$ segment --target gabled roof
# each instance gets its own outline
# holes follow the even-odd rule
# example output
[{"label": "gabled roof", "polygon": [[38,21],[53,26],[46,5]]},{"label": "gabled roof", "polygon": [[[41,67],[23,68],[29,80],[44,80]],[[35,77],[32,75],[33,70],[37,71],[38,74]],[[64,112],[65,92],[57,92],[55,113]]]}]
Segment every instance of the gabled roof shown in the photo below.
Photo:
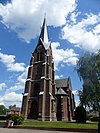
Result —
[{"label": "gabled roof", "polygon": [[56,93],[56,95],[65,96],[69,95],[61,88],[60,87]]},{"label": "gabled roof", "polygon": [[46,50],[49,48],[50,44],[48,37],[48,33],[46,21],[46,18],[44,18],[43,24],[40,35],[39,40],[40,41],[41,41],[43,45]]},{"label": "gabled roof", "polygon": [[12,106],[11,108],[7,109],[7,112],[11,111],[15,111],[20,112],[20,108],[18,107]]},{"label": "gabled roof", "polygon": [[64,79],[61,79],[55,80],[56,86],[57,88],[61,88],[69,86],[68,85],[68,78]]}]

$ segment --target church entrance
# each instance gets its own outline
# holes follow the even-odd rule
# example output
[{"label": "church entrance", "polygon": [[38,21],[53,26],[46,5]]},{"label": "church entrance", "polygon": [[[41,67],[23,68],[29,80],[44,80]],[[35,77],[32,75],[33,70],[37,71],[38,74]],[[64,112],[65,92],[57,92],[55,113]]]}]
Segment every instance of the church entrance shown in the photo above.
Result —
[{"label": "church entrance", "polygon": [[38,105],[37,101],[32,101],[30,111],[30,115],[29,113],[30,119],[38,119]]}]

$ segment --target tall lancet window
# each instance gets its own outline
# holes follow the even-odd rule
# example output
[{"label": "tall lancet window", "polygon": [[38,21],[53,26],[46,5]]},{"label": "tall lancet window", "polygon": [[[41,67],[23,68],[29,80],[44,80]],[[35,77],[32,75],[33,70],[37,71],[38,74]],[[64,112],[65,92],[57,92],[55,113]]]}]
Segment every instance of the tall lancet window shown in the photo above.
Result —
[{"label": "tall lancet window", "polygon": [[41,62],[43,58],[42,54],[43,55],[41,51],[40,54],[40,60]]},{"label": "tall lancet window", "polygon": [[42,45],[39,45],[37,49],[37,61],[42,61],[43,57],[43,53],[42,50],[43,52]]},{"label": "tall lancet window", "polygon": [[39,59],[40,53],[38,51],[37,56],[37,61],[39,61]]},{"label": "tall lancet window", "polygon": [[38,83],[35,83],[34,86],[34,92],[33,96],[36,97],[38,97],[39,96],[40,86]]},{"label": "tall lancet window", "polygon": [[42,52],[38,52],[37,55],[37,61],[42,61],[43,57],[43,53]]}]

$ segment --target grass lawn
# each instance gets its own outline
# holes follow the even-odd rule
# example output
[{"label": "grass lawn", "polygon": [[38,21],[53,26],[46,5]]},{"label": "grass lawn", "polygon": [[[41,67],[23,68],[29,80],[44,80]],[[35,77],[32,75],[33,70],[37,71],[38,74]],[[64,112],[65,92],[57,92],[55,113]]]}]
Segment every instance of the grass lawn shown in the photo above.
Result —
[{"label": "grass lawn", "polygon": [[0,120],[0,122],[6,122],[6,120]]},{"label": "grass lawn", "polygon": [[81,128],[86,129],[97,129],[98,127],[98,123],[96,122],[87,122],[86,124],[82,124],[73,122],[53,122],[45,121],[47,122],[37,121],[24,121],[21,126],[25,126],[40,127],[47,127],[52,128],[50,127],[55,128],[79,128],[83,129]]}]

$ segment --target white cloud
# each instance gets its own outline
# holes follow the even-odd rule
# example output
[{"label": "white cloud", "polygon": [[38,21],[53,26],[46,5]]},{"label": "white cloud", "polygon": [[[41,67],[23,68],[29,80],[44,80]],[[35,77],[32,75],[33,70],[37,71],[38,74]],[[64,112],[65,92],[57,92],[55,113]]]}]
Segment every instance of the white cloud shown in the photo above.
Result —
[{"label": "white cloud", "polygon": [[100,24],[99,24],[95,26],[94,31],[93,29],[94,34],[98,34],[97,35],[99,34],[100,36]]},{"label": "white cloud", "polygon": [[73,24],[77,23],[77,17],[82,13],[80,12],[75,11],[72,13],[71,14],[70,18],[69,23],[71,19],[72,23],[75,23]]},{"label": "white cloud", "polygon": [[12,92],[8,94],[3,95],[5,96],[0,97],[0,106],[2,104],[6,106],[7,107],[11,105],[14,105],[15,104],[20,107],[21,105],[22,98],[22,94],[18,94],[14,92]]},{"label": "white cloud", "polygon": [[74,95],[78,95],[78,90],[72,90],[72,92]]},{"label": "white cloud", "polygon": [[78,58],[76,57],[70,57],[63,62],[66,63],[67,63],[67,65],[70,65],[68,66],[73,65],[75,66],[78,60]]},{"label": "white cloud", "polygon": [[19,84],[17,85],[16,83],[15,85],[11,87],[6,90],[6,94],[8,94],[12,92],[18,91],[19,90],[23,90],[24,89],[24,85],[23,84]]},{"label": "white cloud", "polygon": [[[38,35],[40,30],[41,22],[43,20],[43,16],[46,11],[48,24],[55,27],[64,26],[62,30],[62,37],[63,39],[67,39],[70,43],[73,43],[76,47],[76,45],[83,49],[93,51],[95,51],[100,48],[99,41],[100,43],[100,14],[94,15],[96,14],[81,14],[81,12],[78,12],[77,7],[77,0],[60,0],[62,1],[54,0],[47,1],[43,0],[29,0],[31,1],[23,0],[14,0],[10,3],[8,3],[5,5],[0,4],[0,10],[1,22],[8,28],[16,32],[20,38],[21,38],[28,42],[33,38],[34,38]],[[69,17],[70,15],[70,19]],[[79,20],[78,18],[79,16]]]},{"label": "white cloud", "polygon": [[64,49],[66,50],[62,49],[59,48],[60,44],[57,42],[53,42],[52,45],[53,52],[53,56],[55,64],[55,68],[57,71],[57,68],[60,62],[61,64],[62,62],[67,64],[68,65],[76,65],[76,63],[78,60],[78,54],[75,53],[73,49]]},{"label": "white cloud", "polygon": [[23,63],[16,63],[15,60],[15,56],[14,55],[10,55],[4,54],[0,52],[0,62],[1,62],[6,66],[8,71],[12,71],[17,72],[24,71],[25,69],[25,64]]},{"label": "white cloud", "polygon": [[63,75],[55,75],[55,79],[59,79],[63,78]]},{"label": "white cloud", "polygon": [[64,25],[66,22],[66,17],[67,17],[69,13],[74,11],[76,7],[76,0],[60,0],[62,1],[54,0],[47,1],[43,0],[29,0],[31,1],[23,0],[14,0],[10,3],[8,3],[5,5],[0,4],[0,15],[2,18],[2,20],[1,20],[4,25],[6,25],[6,27],[16,32],[20,38],[21,38],[28,42],[33,38],[35,38],[38,34],[40,29],[41,23],[41,21],[43,18],[44,13],[46,12],[47,15],[48,25],[56,26],[55,27]]},{"label": "white cloud", "polygon": [[1,91],[5,88],[7,87],[5,83],[0,83],[0,91]]},{"label": "white cloud", "polygon": [[79,107],[80,101],[78,94],[78,90],[72,90],[72,92],[74,95],[75,100],[75,104],[76,108],[78,105]]},{"label": "white cloud", "polygon": [[[75,23],[70,23],[66,24],[62,30],[62,38],[68,40],[69,42],[74,44],[75,45],[76,45],[85,50],[91,51],[93,52],[99,49],[100,49],[100,14],[96,15],[92,14],[88,14],[79,22]],[[76,18],[73,19],[74,22],[76,22],[77,18],[77,15]]]},{"label": "white cloud", "polygon": [[19,102],[21,102],[22,94],[18,94],[14,92],[12,92],[6,95],[3,96],[5,97],[3,97],[5,102],[16,102],[14,101]]},{"label": "white cloud", "polygon": [[[21,107],[22,99],[22,94],[18,94],[18,92],[19,90],[23,92],[24,88],[25,88],[25,84],[26,78],[28,67],[27,67],[24,72],[20,75],[18,76],[17,81],[16,81],[14,86],[11,86],[11,87],[5,90],[5,94],[2,96],[0,96],[0,106],[2,104],[6,106],[7,107],[11,105],[17,104],[16,105],[20,107]],[[5,83],[1,83],[0,86],[1,88],[6,87],[7,88],[7,85]]]},{"label": "white cloud", "polygon": [[23,83],[21,84],[25,84],[26,79],[28,71],[28,67],[26,67],[25,71],[17,78],[18,82]]},{"label": "white cloud", "polygon": [[5,93],[9,93],[14,92],[20,90],[24,90],[25,86],[26,76],[27,78],[28,66],[23,73],[19,76],[18,75],[17,81],[14,86],[11,87],[7,89]]}]

